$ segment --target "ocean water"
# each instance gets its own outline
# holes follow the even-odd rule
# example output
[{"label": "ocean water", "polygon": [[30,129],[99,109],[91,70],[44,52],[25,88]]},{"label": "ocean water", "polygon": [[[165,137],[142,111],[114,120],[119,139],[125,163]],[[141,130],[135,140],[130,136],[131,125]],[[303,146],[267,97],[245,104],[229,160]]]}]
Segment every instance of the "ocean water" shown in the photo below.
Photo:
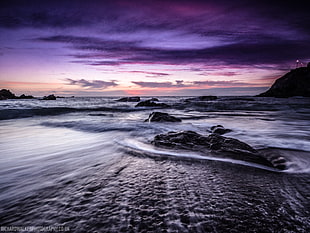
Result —
[{"label": "ocean water", "polygon": [[[0,102],[0,227],[8,232],[37,232],[48,228],[52,231],[83,232],[310,232],[310,98],[299,97],[286,99],[249,97],[221,97],[212,101],[183,101],[188,97],[158,97],[160,101],[172,107],[165,108],[135,107],[136,103],[115,101],[116,97],[61,98],[54,101],[32,100],[4,100]],[[233,131],[224,136],[235,138],[247,143],[256,149],[267,149],[275,151],[287,160],[287,170],[281,171],[227,158],[217,158],[190,151],[169,150],[155,147],[150,143],[157,134],[173,131],[190,130],[207,135],[211,127],[219,124]],[[182,119],[181,123],[156,123],[144,122],[153,111],[165,112]]]}]

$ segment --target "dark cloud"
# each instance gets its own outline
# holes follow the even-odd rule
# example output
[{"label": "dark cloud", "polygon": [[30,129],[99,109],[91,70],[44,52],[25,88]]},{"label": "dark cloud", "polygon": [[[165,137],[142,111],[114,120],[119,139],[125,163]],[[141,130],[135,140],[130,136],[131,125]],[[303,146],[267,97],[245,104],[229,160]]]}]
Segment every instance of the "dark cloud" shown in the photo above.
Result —
[{"label": "dark cloud", "polygon": [[248,66],[260,64],[282,64],[289,61],[294,61],[296,58],[305,59],[309,58],[310,44],[306,40],[295,40],[277,39],[256,38],[256,42],[247,40],[226,45],[216,46],[210,48],[192,49],[168,49],[152,48],[144,46],[138,41],[126,41],[102,39],[91,37],[83,37],[75,36],[59,35],[56,36],[36,38],[39,41],[69,44],[76,52],[73,57],[82,61],[85,59],[85,64],[97,66],[104,65],[108,66],[126,64],[170,64],[174,65],[185,64],[210,64],[214,65],[223,63],[229,65],[248,65]]},{"label": "dark cloud", "polygon": [[76,80],[70,79],[66,79],[68,85],[76,85],[87,88],[102,89],[108,88],[109,87],[113,87],[119,85],[115,82],[117,81],[111,81],[93,80],[89,81],[84,79]]},{"label": "dark cloud", "polygon": [[[243,0],[231,1],[225,0],[211,1],[197,0],[189,1],[181,0],[137,1],[113,0],[98,1],[68,1],[13,0],[0,2],[0,27],[8,29],[26,28],[47,29],[51,36],[40,36],[35,42],[60,43],[67,45],[73,52],[69,56],[74,57],[74,61],[93,66],[119,66],[125,64],[167,64],[176,65],[193,64],[216,65],[220,64],[231,65],[250,66],[268,64],[282,64],[299,59],[309,60],[310,46],[310,26],[309,3],[296,3],[296,1],[288,1],[282,2],[265,0],[253,2]],[[158,73],[150,73],[149,77],[165,76]],[[67,30],[68,34],[53,34],[53,33]],[[172,41],[170,47],[168,41]]]}]

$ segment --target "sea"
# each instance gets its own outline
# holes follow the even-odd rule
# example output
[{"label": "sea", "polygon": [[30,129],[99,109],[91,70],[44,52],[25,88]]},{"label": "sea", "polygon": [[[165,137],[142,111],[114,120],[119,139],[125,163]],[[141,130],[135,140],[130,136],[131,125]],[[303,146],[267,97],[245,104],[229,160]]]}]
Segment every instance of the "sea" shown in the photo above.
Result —
[{"label": "sea", "polygon": [[[183,232],[306,232],[310,232],[310,98],[296,97],[288,98],[255,97],[239,96],[219,97],[214,100],[202,101],[198,99],[186,100],[191,97],[158,97],[159,101],[170,107],[135,107],[136,102],[119,102],[117,97],[91,97],[57,98],[57,100],[22,99],[0,100],[0,232]],[[271,169],[257,164],[225,158],[207,156],[200,152],[160,148],[153,146],[151,142],[157,134],[190,130],[205,135],[211,134],[210,127],[217,125],[233,130],[223,136],[234,138],[246,143],[258,150],[271,149],[285,158],[287,166],[285,170]],[[145,122],[151,113],[156,111],[163,112],[182,119],[182,122]],[[142,102],[152,97],[141,97]]]}]

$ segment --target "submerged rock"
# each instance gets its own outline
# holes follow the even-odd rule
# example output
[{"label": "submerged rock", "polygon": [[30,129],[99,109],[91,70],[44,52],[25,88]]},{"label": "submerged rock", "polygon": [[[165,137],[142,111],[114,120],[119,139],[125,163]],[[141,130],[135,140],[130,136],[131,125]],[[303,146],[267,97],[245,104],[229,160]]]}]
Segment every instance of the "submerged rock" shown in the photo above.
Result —
[{"label": "submerged rock", "polygon": [[267,159],[264,155],[260,153],[249,145],[243,142],[233,138],[225,137],[221,136],[217,134],[211,134],[207,136],[202,135],[192,131],[181,131],[179,132],[171,132],[164,134],[160,134],[154,137],[154,139],[151,143],[159,147],[169,148],[176,149],[182,149],[202,152],[207,155],[210,154],[223,158],[229,158],[259,164],[280,169],[286,168],[282,166],[278,167],[273,163]]},{"label": "submerged rock", "polygon": [[145,122],[181,122],[181,119],[178,118],[170,115],[167,113],[157,112],[153,112],[149,115],[148,119],[145,120]]},{"label": "submerged rock", "polygon": [[2,89],[1,91],[0,89],[0,100],[12,99],[16,99],[17,98],[11,91],[6,89]]},{"label": "submerged rock", "polygon": [[217,98],[217,96],[200,96],[198,97],[197,97],[185,99],[185,102],[196,101],[209,101],[216,100]]},{"label": "submerged rock", "polygon": [[136,96],[134,97],[124,97],[117,100],[115,101],[124,102],[139,102],[140,101],[140,97]]},{"label": "submerged rock", "polygon": [[310,97],[310,66],[309,63],[307,67],[302,67],[292,70],[291,71],[275,81],[275,82],[271,87],[270,89],[265,92],[258,95],[258,97],[283,97],[281,98],[296,96]]},{"label": "submerged rock", "polygon": [[168,107],[170,106],[164,103],[156,103],[150,100],[145,100],[147,101],[142,101],[138,103],[135,107]]},{"label": "submerged rock", "polygon": [[44,95],[43,100],[56,100],[56,96],[52,94],[51,95],[45,96]]},{"label": "submerged rock", "polygon": [[223,134],[231,132],[232,130],[224,128],[222,125],[218,125],[216,126],[212,126],[211,128],[211,132],[215,134],[223,135]]}]

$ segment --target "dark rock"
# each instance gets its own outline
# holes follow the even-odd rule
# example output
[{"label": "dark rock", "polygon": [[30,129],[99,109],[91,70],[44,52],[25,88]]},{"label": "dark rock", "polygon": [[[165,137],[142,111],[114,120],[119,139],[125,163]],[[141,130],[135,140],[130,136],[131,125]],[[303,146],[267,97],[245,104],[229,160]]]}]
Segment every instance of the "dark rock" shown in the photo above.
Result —
[{"label": "dark rock", "polygon": [[228,133],[232,131],[232,130],[224,128],[222,125],[218,125],[216,126],[212,126],[211,128],[211,132],[215,134],[222,135],[226,133]]},{"label": "dark rock", "polygon": [[43,100],[56,100],[56,96],[52,94],[52,95],[45,96],[44,95]]},{"label": "dark rock", "polygon": [[[224,137],[217,134],[211,134],[208,136],[204,136],[192,131],[182,131],[180,132],[170,132],[166,134],[160,134],[154,137],[154,139],[151,143],[159,147],[189,150],[201,152],[204,154],[209,155],[211,154],[217,157],[234,159],[263,165],[271,167],[275,167],[271,161],[270,161],[260,153],[249,145],[234,138]],[[285,167],[278,166],[279,169],[284,169]],[[281,159],[281,163],[283,162]]]},{"label": "dark rock", "polygon": [[169,107],[169,105],[162,103],[156,103],[150,100],[145,100],[147,101],[142,101],[138,103],[135,107]]},{"label": "dark rock", "polygon": [[23,94],[17,98],[22,99],[32,99],[35,98],[31,95],[27,95]]},{"label": "dark rock", "polygon": [[185,99],[185,102],[196,101],[209,101],[216,100],[217,98],[217,96],[200,96],[198,97],[197,97]]},{"label": "dark rock", "polygon": [[260,97],[280,97],[284,98],[288,97],[297,96],[310,97],[310,69],[307,65],[307,67],[302,67],[292,70],[291,71],[275,81],[275,82],[268,91],[265,92],[258,95]]},{"label": "dark rock", "polygon": [[150,101],[154,101],[155,102],[160,100],[157,98],[151,98]]},{"label": "dark rock", "polygon": [[10,99],[15,99],[17,98],[11,91],[6,89],[2,89],[1,91],[0,89],[0,98],[1,100]]},{"label": "dark rock", "polygon": [[145,120],[145,122],[181,122],[181,119],[175,117],[170,115],[167,113],[155,112],[153,112],[149,115],[148,119]]},{"label": "dark rock", "polygon": [[123,102],[139,102],[140,101],[140,97],[124,97],[119,99],[116,101]]}]

